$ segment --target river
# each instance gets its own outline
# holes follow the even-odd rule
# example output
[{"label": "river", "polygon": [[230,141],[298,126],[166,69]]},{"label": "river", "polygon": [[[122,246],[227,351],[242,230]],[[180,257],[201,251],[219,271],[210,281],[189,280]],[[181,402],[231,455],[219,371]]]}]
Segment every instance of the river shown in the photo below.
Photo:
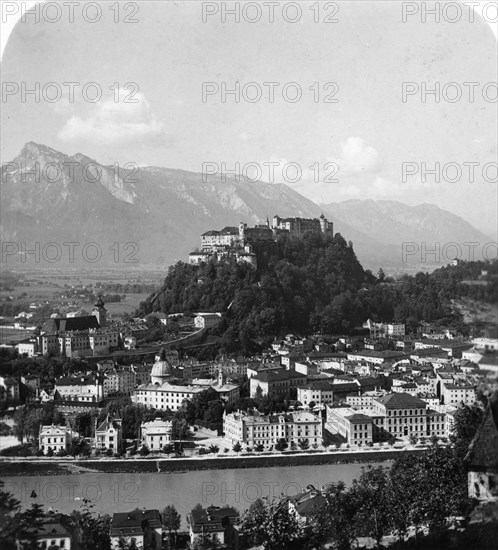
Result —
[{"label": "river", "polygon": [[[196,504],[222,506],[227,504],[235,507],[241,512],[246,509],[259,497],[278,497],[282,494],[292,496],[305,489],[310,484],[318,488],[328,483],[342,481],[347,485],[360,476],[365,463],[350,463],[309,466],[297,466],[266,468],[228,469],[203,471],[190,471],[183,473],[150,473],[124,474],[88,473],[57,476],[16,476],[4,478],[4,489],[12,493],[24,507],[29,507],[34,501],[44,505],[46,511],[50,508],[67,514],[81,506],[83,497],[92,501],[95,512],[107,513],[131,511],[135,508],[155,508],[162,510],[167,504],[173,504],[182,516],[182,526],[185,527],[185,517]],[[381,463],[371,463],[375,467]]]}]

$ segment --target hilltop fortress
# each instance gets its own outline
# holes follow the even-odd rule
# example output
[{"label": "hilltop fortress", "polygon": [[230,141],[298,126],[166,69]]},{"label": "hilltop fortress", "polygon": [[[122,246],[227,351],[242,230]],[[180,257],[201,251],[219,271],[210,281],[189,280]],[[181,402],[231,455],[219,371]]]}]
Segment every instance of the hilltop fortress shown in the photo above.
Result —
[{"label": "hilltop fortress", "polygon": [[220,230],[211,230],[201,235],[201,247],[199,251],[189,253],[189,263],[195,265],[214,259],[218,261],[234,257],[238,262],[246,262],[257,268],[266,266],[272,260],[279,257],[279,236],[286,234],[295,237],[300,237],[307,233],[320,233],[333,232],[333,223],[328,221],[323,214],[318,218],[280,218],[277,214],[273,217],[271,226],[268,218],[266,224],[248,227],[246,223],[240,222],[238,227],[228,226]]}]

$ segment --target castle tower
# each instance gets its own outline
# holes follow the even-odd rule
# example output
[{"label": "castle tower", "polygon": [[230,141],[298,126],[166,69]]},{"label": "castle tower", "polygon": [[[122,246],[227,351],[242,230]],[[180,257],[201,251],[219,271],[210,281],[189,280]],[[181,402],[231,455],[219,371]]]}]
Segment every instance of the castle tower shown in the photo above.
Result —
[{"label": "castle tower", "polygon": [[320,217],[320,226],[322,233],[325,233],[327,229],[328,222],[323,213],[322,213]]},{"label": "castle tower", "polygon": [[247,226],[248,225],[243,222],[240,222],[239,225],[239,239],[242,244],[244,243],[245,239],[245,230]]},{"label": "castle tower", "polygon": [[92,314],[96,317],[100,327],[105,327],[106,325],[106,315],[107,311],[105,307],[103,306],[105,305],[102,299],[102,294],[98,294],[98,299],[92,312]]},{"label": "castle tower", "polygon": [[225,381],[223,369],[220,367],[218,370],[218,383],[217,385],[221,387],[222,386],[224,385]]}]

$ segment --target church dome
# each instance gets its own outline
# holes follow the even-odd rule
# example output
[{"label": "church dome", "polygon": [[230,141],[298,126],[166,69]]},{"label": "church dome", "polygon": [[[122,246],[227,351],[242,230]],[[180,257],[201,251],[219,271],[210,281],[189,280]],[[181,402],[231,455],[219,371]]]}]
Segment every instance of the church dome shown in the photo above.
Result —
[{"label": "church dome", "polygon": [[159,359],[154,365],[151,372],[151,380],[153,385],[157,383],[161,384],[173,376],[173,372],[171,364],[167,361],[164,350],[163,348]]}]

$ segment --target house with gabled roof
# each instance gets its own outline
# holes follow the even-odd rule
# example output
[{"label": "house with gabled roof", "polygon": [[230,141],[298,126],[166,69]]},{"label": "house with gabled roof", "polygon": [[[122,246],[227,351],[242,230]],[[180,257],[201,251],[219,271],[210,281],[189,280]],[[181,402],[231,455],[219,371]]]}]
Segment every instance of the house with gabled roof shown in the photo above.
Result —
[{"label": "house with gabled roof", "polygon": [[[35,534],[39,548],[43,550],[72,550],[74,539],[74,530],[71,526],[68,516],[59,513],[50,512],[41,520],[41,524],[38,528],[32,527],[27,527],[27,532],[31,535]],[[16,546],[20,549],[25,548],[29,541],[18,537]]]},{"label": "house with gabled roof", "polygon": [[101,451],[111,451],[114,453],[119,453],[122,448],[122,430],[121,419],[117,419],[113,418],[108,414],[105,420],[98,425],[96,420],[95,433],[95,449]]},{"label": "house with gabled roof", "polygon": [[321,492],[312,485],[308,485],[305,491],[294,496],[290,496],[288,499],[289,512],[293,514],[300,525],[303,526],[309,524],[319,511],[326,503],[326,499]]},{"label": "house with gabled roof", "polygon": [[196,543],[201,541],[207,539],[213,542],[213,547],[220,547],[214,545],[218,545],[234,549],[238,548],[238,531],[236,525],[239,519],[239,514],[236,509],[228,506],[220,507],[210,506],[206,508],[195,507],[187,517],[190,534],[190,545],[195,548]]},{"label": "house with gabled roof", "polygon": [[111,548],[115,550],[123,547],[123,543],[130,545],[135,544],[136,549],[147,550],[160,550],[162,547],[162,521],[160,513],[157,509],[145,510],[147,509],[121,513],[114,513],[111,522],[110,530]]}]

